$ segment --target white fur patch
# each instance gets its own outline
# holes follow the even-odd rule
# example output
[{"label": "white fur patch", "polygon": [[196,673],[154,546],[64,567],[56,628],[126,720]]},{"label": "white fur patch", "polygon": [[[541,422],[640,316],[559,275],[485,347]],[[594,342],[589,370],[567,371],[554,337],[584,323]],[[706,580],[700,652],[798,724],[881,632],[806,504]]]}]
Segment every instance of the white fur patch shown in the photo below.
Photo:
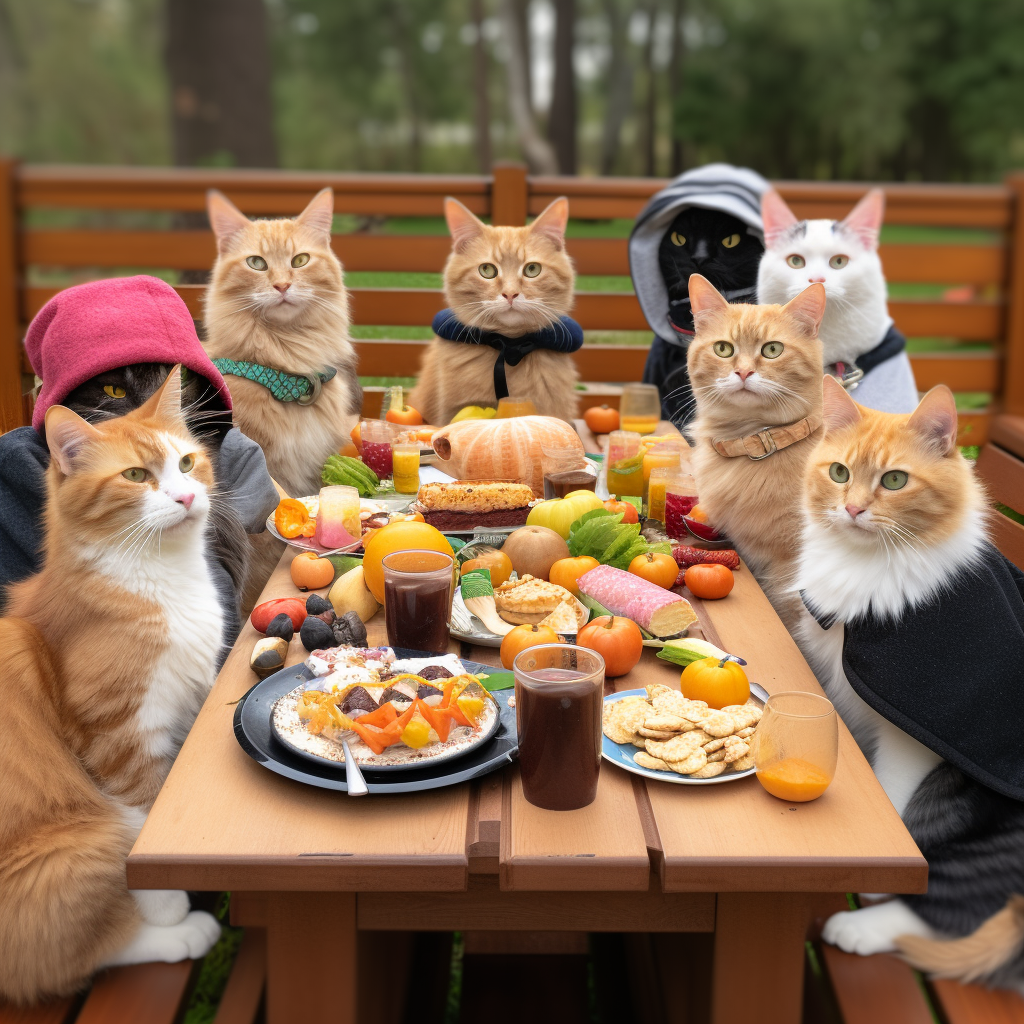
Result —
[{"label": "white fur patch", "polygon": [[826,923],[822,935],[823,939],[847,952],[864,956],[896,951],[896,938],[903,935],[913,935],[929,938],[942,937],[899,899],[891,901],[853,911],[840,912],[831,916]]}]

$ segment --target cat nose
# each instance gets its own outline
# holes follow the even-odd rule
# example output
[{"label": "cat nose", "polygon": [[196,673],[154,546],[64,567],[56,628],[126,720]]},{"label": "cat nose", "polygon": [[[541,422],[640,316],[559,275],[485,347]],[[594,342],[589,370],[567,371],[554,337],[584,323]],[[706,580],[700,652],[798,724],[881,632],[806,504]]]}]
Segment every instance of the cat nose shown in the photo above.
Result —
[{"label": "cat nose", "polygon": [[845,508],[851,518],[855,520],[859,514],[865,511],[864,509],[852,504],[846,504]]},{"label": "cat nose", "polygon": [[517,298],[519,293],[514,293],[510,295],[506,293],[502,293],[502,297],[506,299],[511,306],[513,303],[515,298]]},{"label": "cat nose", "polygon": [[698,241],[698,243],[692,257],[695,261],[700,260],[704,260],[708,258],[709,254],[708,248],[706,240],[702,239]]},{"label": "cat nose", "polygon": [[754,371],[753,369],[743,369],[737,368],[734,372],[740,377],[741,381],[745,381],[748,377],[752,375]]},{"label": "cat nose", "polygon": [[185,493],[174,495],[174,500],[178,503],[183,504],[187,511],[190,509],[195,497],[195,493]]},{"label": "cat nose", "polygon": [[275,291],[276,290],[283,294],[285,292],[289,289],[290,285],[291,284],[287,283],[283,284],[274,284]]},{"label": "cat nose", "polygon": [[810,284],[816,283],[820,283],[824,284],[825,280],[824,276],[817,276],[815,277],[809,277],[808,280]]}]

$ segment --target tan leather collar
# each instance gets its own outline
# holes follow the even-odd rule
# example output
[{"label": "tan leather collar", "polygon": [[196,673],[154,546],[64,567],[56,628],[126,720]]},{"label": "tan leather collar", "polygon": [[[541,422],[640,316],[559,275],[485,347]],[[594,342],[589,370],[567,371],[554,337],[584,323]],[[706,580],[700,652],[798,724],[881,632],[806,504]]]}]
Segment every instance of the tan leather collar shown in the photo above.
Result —
[{"label": "tan leather collar", "polygon": [[726,457],[746,456],[752,460],[758,461],[767,457],[808,437],[822,425],[822,414],[816,414],[787,425],[770,427],[742,437],[730,439],[714,439],[711,444],[719,454]]}]

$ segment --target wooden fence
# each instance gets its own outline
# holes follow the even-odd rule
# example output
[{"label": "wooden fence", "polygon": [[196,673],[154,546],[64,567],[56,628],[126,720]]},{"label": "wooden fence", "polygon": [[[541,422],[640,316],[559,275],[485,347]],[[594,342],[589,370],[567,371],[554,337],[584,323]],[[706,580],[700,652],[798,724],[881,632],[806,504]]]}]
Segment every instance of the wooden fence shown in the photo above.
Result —
[{"label": "wooden fence", "polygon": [[[381,175],[25,165],[0,159],[0,429],[27,423],[32,376],[20,344],[28,321],[56,291],[54,271],[77,280],[137,270],[209,270],[216,252],[210,230],[128,229],[109,226],[130,210],[175,214],[204,211],[206,189],[218,187],[249,215],[294,215],[324,185],[334,188],[336,213],[378,217],[441,216],[444,196],[452,195],[495,224],[522,224],[558,195],[570,196],[572,218],[597,221],[634,217],[664,181],[653,179],[531,177],[521,165],[497,165],[490,176]],[[980,229],[992,234],[989,241],[883,245],[881,255],[890,284],[947,286],[937,297],[891,299],[889,310],[907,337],[936,337],[955,343],[959,351],[918,354],[911,359],[921,390],[943,381],[959,392],[989,392],[994,398],[988,409],[961,414],[961,441],[978,445],[986,439],[993,410],[1024,414],[1024,174],[997,185],[886,185],[886,224]],[[357,233],[334,235],[333,246],[348,271],[440,272],[450,247],[446,236]],[[445,303],[434,288],[351,288],[355,325],[425,326]],[[586,330],[649,330],[633,293],[580,291],[573,314]],[[799,217],[843,217],[866,189],[866,184],[778,183],[778,189]],[[583,380],[600,384],[639,380],[647,350],[643,346],[590,344],[575,356]],[[361,375],[414,376],[425,341],[357,341]],[[623,237],[570,238],[568,248],[581,275],[629,275],[627,244]],[[202,285],[179,285],[178,290],[197,319],[201,316]],[[79,226],[56,227],[61,219]]]}]

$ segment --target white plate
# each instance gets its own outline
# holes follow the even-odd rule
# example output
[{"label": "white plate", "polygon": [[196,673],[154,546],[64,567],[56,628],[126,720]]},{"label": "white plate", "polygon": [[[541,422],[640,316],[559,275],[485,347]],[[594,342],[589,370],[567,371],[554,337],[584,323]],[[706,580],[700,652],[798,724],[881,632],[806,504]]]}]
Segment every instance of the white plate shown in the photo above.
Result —
[{"label": "white plate", "polygon": [[[314,542],[312,538],[299,537],[290,539],[283,537],[278,531],[274,522],[274,512],[266,520],[266,527],[269,533],[286,544],[304,550],[313,551],[319,554],[349,553],[358,550],[362,543],[362,539],[350,545],[332,549],[322,547]],[[372,513],[402,511],[409,505],[411,498],[400,498],[370,499],[360,498],[360,510]],[[319,499],[317,495],[298,498],[314,519],[318,511]]]},{"label": "white plate", "polygon": [[[451,637],[481,646],[499,648],[503,637],[488,630],[481,620],[474,616],[466,607],[461,594],[461,587],[457,587],[453,598],[450,631]],[[575,638],[577,630],[561,632],[560,635]],[[585,607],[577,601],[581,609],[586,611]]]},{"label": "white plate", "polygon": [[[713,778],[703,779],[696,779],[673,772],[645,768],[637,764],[633,759],[633,754],[639,749],[630,744],[618,744],[602,733],[602,757],[629,772],[654,780],[683,785],[712,785],[730,782],[749,777],[757,770],[753,767],[741,772],[727,770],[722,774]],[[632,696],[646,696],[645,689],[632,689],[608,695],[604,699],[605,703],[610,703]],[[762,687],[755,683],[750,683],[751,696],[763,706],[769,695]]]}]

